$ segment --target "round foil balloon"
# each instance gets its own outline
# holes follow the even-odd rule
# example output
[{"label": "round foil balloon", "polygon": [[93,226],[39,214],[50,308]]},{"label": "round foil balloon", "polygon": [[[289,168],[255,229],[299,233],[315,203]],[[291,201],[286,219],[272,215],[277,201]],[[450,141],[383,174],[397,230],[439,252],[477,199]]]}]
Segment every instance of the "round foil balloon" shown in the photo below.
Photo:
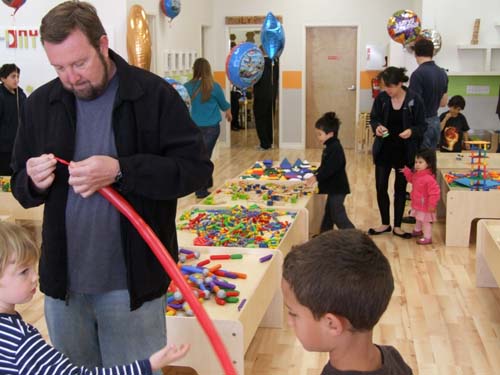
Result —
[{"label": "round foil balloon", "polygon": [[128,21],[127,34],[127,49],[129,61],[132,65],[148,70],[150,69],[151,59],[151,41],[148,23],[144,9],[138,5],[133,5],[130,10]]},{"label": "round foil balloon", "polygon": [[442,39],[440,33],[435,30],[431,29],[425,29],[420,32],[419,37],[422,37],[429,40],[433,42],[434,48],[434,55],[436,55],[440,50],[442,46]]},{"label": "round foil balloon", "polygon": [[191,112],[191,99],[189,94],[187,90],[184,85],[174,79],[169,77],[165,77],[164,79],[172,86],[174,87],[181,97],[185,103],[189,111]]},{"label": "round foil balloon", "polygon": [[260,49],[255,44],[247,42],[244,42],[234,47],[229,54],[226,60],[226,73],[230,81],[237,87],[243,90],[254,85],[262,76],[264,67],[264,57]]},{"label": "round foil balloon", "polygon": [[180,12],[181,8],[180,0],[160,0],[160,6],[163,13],[168,17],[172,19],[176,17]]},{"label": "round foil balloon", "polygon": [[399,10],[392,15],[389,19],[387,25],[387,29],[390,36],[395,42],[405,45],[415,40],[419,34],[421,29],[421,23],[419,18],[413,11],[409,10]]},{"label": "round foil balloon", "polygon": [[261,38],[262,46],[267,55],[272,59],[279,57],[283,51],[285,42],[285,37],[284,30],[281,24],[275,16],[269,11],[263,23],[261,30]]},{"label": "round foil balloon", "polygon": [[26,0],[2,0],[6,5],[15,9],[14,14],[16,13],[21,6],[25,4]]}]

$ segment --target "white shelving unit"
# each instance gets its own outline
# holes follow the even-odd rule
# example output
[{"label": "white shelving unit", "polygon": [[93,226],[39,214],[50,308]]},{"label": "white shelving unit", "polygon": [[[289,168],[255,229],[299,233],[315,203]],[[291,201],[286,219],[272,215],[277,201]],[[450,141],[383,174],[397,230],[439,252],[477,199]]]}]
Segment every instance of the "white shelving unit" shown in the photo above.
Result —
[{"label": "white shelving unit", "polygon": [[[500,74],[500,72],[492,72],[491,69],[492,50],[500,49],[500,44],[488,44],[490,45],[482,44],[473,45],[471,44],[461,44],[457,45],[457,49],[466,51],[467,50],[484,50],[485,54],[484,63],[484,72],[477,72],[473,74],[469,73],[466,75],[496,75],[495,73]],[[458,73],[454,75],[459,75]],[[464,73],[460,75],[465,75]]]}]

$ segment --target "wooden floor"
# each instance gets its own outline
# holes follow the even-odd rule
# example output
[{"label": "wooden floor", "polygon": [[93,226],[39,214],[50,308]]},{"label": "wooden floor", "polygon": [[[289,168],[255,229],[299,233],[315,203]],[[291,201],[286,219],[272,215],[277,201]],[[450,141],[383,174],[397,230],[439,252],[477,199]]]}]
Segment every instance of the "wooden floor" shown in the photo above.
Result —
[{"label": "wooden floor", "polygon": [[[419,246],[412,240],[405,240],[386,234],[373,238],[390,261],[396,282],[396,288],[389,307],[373,333],[376,343],[395,345],[416,374],[436,374],[442,375],[475,374],[489,375],[500,374],[500,289],[475,288],[475,247],[473,243],[469,248],[448,248],[444,246],[444,224],[442,220],[433,226],[433,246]],[[306,353],[285,323],[285,329],[259,329],[246,354],[245,361],[246,374],[257,375],[306,375],[319,374],[327,359],[327,354]],[[365,230],[380,223],[374,190],[374,171],[369,154],[347,151],[348,171],[352,193],[345,201],[350,218],[359,229]],[[216,167],[214,177],[216,187],[251,165],[256,160],[269,159],[280,160],[286,157],[292,162],[299,158],[311,161],[320,160],[321,150],[282,150],[258,151],[254,149],[256,144],[251,139],[244,142],[246,148],[216,149],[213,157]],[[43,297],[39,292],[30,304],[19,307],[19,312],[47,337],[47,332],[43,315]],[[179,209],[197,202],[193,194],[180,200]],[[165,374],[194,374],[190,369],[168,368]]]}]

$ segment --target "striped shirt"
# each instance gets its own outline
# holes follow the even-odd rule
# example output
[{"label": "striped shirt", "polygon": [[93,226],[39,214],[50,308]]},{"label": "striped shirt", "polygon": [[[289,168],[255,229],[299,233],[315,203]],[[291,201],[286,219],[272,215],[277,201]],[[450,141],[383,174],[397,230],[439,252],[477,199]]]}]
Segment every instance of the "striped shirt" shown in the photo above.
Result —
[{"label": "striped shirt", "polygon": [[0,375],[28,374],[55,375],[59,374],[70,375],[78,374],[127,375],[152,374],[151,366],[149,360],[140,360],[128,365],[114,367],[105,369],[97,367],[91,370],[82,366],[81,367],[71,364],[66,356],[59,352],[47,343],[35,327],[23,321],[19,314],[0,314]]}]

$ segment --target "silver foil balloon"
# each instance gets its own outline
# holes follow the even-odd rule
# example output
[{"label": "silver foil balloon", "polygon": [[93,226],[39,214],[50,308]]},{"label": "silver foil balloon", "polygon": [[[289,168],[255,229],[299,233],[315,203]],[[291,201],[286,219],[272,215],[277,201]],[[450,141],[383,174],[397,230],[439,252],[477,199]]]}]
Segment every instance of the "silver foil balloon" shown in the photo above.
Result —
[{"label": "silver foil balloon", "polygon": [[433,29],[423,29],[420,33],[419,37],[422,37],[429,40],[433,42],[434,48],[434,55],[436,55],[440,50],[442,46],[442,39],[440,33]]}]

